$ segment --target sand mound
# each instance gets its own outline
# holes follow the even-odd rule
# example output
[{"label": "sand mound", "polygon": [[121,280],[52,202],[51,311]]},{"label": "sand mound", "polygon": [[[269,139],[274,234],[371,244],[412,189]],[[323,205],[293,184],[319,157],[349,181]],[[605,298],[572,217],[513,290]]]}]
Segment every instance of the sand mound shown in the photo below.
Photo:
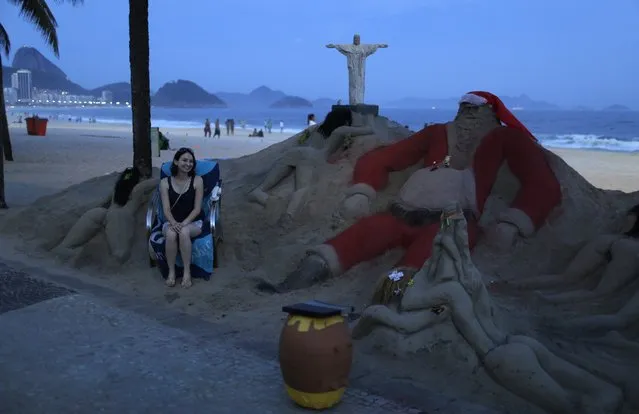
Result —
[{"label": "sand mound", "polygon": [[[135,213],[135,235],[130,257],[123,263],[118,263],[109,255],[105,234],[101,232],[82,248],[69,264],[74,267],[91,269],[92,275],[116,286],[125,285],[138,294],[193,312],[217,317],[231,310],[239,326],[257,336],[261,332],[274,338],[280,322],[280,304],[309,297],[351,304],[361,309],[369,302],[377,277],[392,266],[399,257],[399,252],[391,252],[371,262],[359,265],[342,278],[306,291],[277,296],[261,295],[252,290],[254,276],[278,281],[293,269],[308,247],[322,242],[352,224],[337,214],[357,157],[370,148],[408,136],[408,131],[393,123],[376,121],[374,135],[359,137],[340,163],[318,165],[307,203],[295,218],[290,228],[283,229],[278,223],[294,187],[293,177],[289,177],[273,191],[266,207],[247,202],[247,194],[257,186],[284,151],[296,145],[299,135],[252,155],[220,162],[224,186],[222,217],[225,237],[220,267],[210,283],[199,283],[186,294],[182,291],[169,299],[156,271],[149,268],[144,220],[146,204]],[[509,255],[494,255],[480,242],[473,254],[473,260],[487,279],[521,277],[559,270],[575,252],[579,245],[593,236],[610,231],[618,225],[617,219],[622,211],[639,202],[639,194],[596,189],[553,153],[547,152],[548,159],[562,186],[563,203],[550,222],[532,239],[518,244]],[[23,252],[49,252],[60,242],[83,213],[92,208],[105,205],[110,199],[117,173],[92,179],[53,195],[41,198],[30,206],[13,210],[0,218],[0,233],[21,239]],[[507,406],[515,412],[533,413],[537,410],[490,381],[485,373],[447,382],[447,377],[470,372],[457,364],[459,355],[450,347],[442,353],[421,353],[410,361],[399,361],[375,353],[373,347],[359,349],[359,358],[368,363],[368,375],[381,370],[386,378],[399,377],[412,381],[413,388],[433,389],[500,408]],[[569,310],[561,307],[523,304],[521,298],[496,297],[496,305],[505,311],[504,328],[518,326],[531,331],[539,318],[583,310],[575,306]],[[488,224],[514,196],[518,184],[504,166],[487,204],[481,224]],[[375,209],[382,209],[411,171],[392,174],[389,187],[376,201]],[[612,307],[609,302],[596,308],[603,311]]]}]

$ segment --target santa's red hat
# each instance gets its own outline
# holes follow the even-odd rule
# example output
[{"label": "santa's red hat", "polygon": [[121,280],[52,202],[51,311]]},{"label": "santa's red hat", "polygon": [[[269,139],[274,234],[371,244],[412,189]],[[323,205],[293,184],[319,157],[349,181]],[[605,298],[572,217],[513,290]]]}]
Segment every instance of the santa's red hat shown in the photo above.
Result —
[{"label": "santa's red hat", "polygon": [[460,103],[467,103],[473,105],[485,105],[487,104],[491,106],[498,119],[505,125],[519,130],[527,134],[535,141],[538,141],[531,132],[512,114],[504,104],[499,97],[491,93],[483,91],[474,91],[466,94],[460,99]]}]

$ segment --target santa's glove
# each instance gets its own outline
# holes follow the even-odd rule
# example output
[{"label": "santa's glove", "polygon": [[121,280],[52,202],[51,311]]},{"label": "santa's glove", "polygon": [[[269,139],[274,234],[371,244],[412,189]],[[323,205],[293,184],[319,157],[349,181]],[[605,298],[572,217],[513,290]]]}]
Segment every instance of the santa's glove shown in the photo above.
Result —
[{"label": "santa's glove", "polygon": [[348,219],[354,219],[363,217],[370,214],[370,202],[369,197],[361,193],[357,193],[347,197],[343,202],[340,213],[343,218]]}]

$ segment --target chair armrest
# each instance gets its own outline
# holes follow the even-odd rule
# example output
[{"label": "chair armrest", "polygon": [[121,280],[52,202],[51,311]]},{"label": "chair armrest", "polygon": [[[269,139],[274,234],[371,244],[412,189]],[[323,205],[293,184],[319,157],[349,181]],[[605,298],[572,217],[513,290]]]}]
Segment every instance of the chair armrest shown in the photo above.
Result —
[{"label": "chair armrest", "polygon": [[220,207],[221,203],[222,193],[222,181],[220,180],[213,189],[209,198],[207,202],[209,206],[209,215],[208,219],[212,237],[216,237],[218,211]]},{"label": "chair armrest", "polygon": [[145,220],[147,234],[150,234],[151,231],[156,218],[157,212],[160,202],[160,196],[159,191],[157,188],[153,193],[148,205]]}]

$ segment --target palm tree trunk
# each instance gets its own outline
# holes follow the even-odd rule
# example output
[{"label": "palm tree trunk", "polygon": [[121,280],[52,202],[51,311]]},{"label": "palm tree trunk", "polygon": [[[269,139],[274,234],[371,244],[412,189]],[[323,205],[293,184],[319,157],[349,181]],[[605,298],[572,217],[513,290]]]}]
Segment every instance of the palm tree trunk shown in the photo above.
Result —
[{"label": "palm tree trunk", "polygon": [[151,128],[150,89],[149,60],[149,33],[148,18],[149,0],[129,0],[129,29],[130,41],[129,45],[131,80],[133,148],[133,165],[137,167],[142,177],[147,178],[151,177],[152,168],[150,132]]},{"label": "palm tree trunk", "polygon": [[[6,115],[4,92],[3,87],[0,87],[0,144],[2,147],[4,154],[4,158],[8,161],[13,161],[12,147],[9,133],[8,122]],[[2,68],[2,58],[0,55],[0,84],[2,84],[3,75]]]},{"label": "palm tree trunk", "polygon": [[7,205],[5,200],[4,181],[4,142],[9,140],[8,128],[8,124],[4,99],[4,94],[2,82],[2,60],[0,55],[0,209],[6,209]]}]

